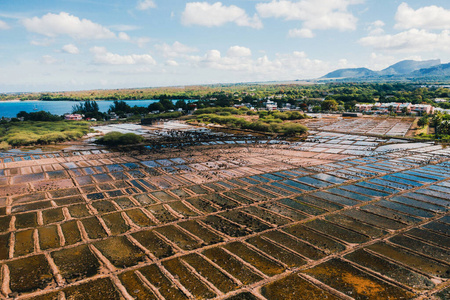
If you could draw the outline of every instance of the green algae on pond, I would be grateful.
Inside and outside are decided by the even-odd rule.
[[[261,289],[261,294],[266,298],[270,300],[299,300],[322,299],[336,300],[341,299],[326,291],[321,289],[294,273],[288,276],[276,281],[270,283],[265,285]]]
[[[395,260],[406,265],[410,267],[434,276],[445,278],[450,278],[450,267],[446,264],[435,261],[425,257],[406,250],[402,248],[384,243],[380,242],[366,247],[368,249],[384,256],[392,260]]]
[[[291,199],[285,198],[287,199],[282,199],[278,201],[276,201],[288,207],[306,214],[315,216],[323,214],[327,212],[326,210],[307,203],[298,201]],[[306,216],[299,213],[296,213],[300,216],[304,216],[302,217],[297,217],[297,219],[301,220],[307,217]],[[284,215],[283,213],[283,209],[279,208],[280,213]],[[264,205],[261,206],[265,207]],[[285,210],[287,209],[286,207]]]
[[[75,244],[81,241],[82,239],[81,234],[78,227],[77,221],[73,220],[61,224],[61,229],[63,233],[66,245],[70,245]]]
[[[211,215],[213,216],[208,216],[204,219],[202,219],[206,224],[211,226],[213,228],[231,237],[238,237],[247,235],[251,233],[249,229],[237,225],[229,221],[228,220],[215,215]]]
[[[204,241],[205,244],[208,245],[215,244],[223,241],[223,238],[205,227],[199,224],[199,222],[194,220],[189,220],[191,221],[187,221],[179,223],[177,225]]]
[[[147,285],[143,283],[139,276],[138,276],[134,270],[133,271],[129,271],[118,275],[119,279],[128,292],[134,299],[141,300],[158,300],[158,299]]]
[[[76,300],[88,300],[92,299],[113,300],[124,300],[124,299],[116,286],[113,284],[111,279],[106,278],[99,279],[78,285],[72,286],[63,290],[65,294],[65,299]]]
[[[234,277],[241,281],[245,285],[255,283],[263,278],[252,271],[238,260],[229,254],[221,248],[212,248],[204,251],[203,252],[204,255]]]
[[[201,212],[206,213],[212,213],[217,211],[218,209],[213,205],[209,202],[200,198],[189,198],[191,199],[186,199],[186,203],[187,202],[195,208]]]
[[[259,236],[256,236],[245,241],[254,246],[259,250],[276,259],[287,266],[288,268],[299,267],[306,264],[306,260],[297,255],[293,252],[291,252]]]
[[[16,229],[23,229],[33,227],[33,228],[38,226],[37,219],[37,213],[35,212],[30,212],[32,213],[27,213],[16,215],[16,220],[15,225]]]
[[[154,286],[155,286],[163,297],[168,300],[179,300],[188,299],[188,297],[171,281],[164,274],[157,266],[153,264],[139,269],[137,270]]]
[[[100,201],[96,201],[91,203],[92,207],[93,207],[101,214],[106,213],[118,211],[111,201],[106,200],[102,200]]]
[[[85,204],[78,204],[74,205],[68,206],[69,214],[74,218],[78,218],[87,217],[91,215],[91,214],[89,210]]]
[[[156,257],[160,259],[163,258],[168,257],[174,254],[174,250],[171,245],[168,244],[156,234],[152,231],[148,230],[149,231],[143,231],[132,234],[132,237],[136,239],[139,243],[147,249]]]
[[[312,221],[305,223],[305,226],[312,228],[316,230],[337,238],[346,242],[351,243],[363,243],[368,241],[369,237],[365,235],[344,228],[324,220],[317,219]]]
[[[395,280],[412,288],[417,289],[422,289],[427,290],[431,289],[435,286],[433,282],[425,276],[416,272],[410,270],[400,265],[390,262],[387,260],[374,255],[362,249],[356,251],[345,256],[345,258],[370,269],[385,276],[389,277]]]
[[[378,228],[361,222],[347,216],[340,214],[332,214],[334,215],[329,215],[325,217],[326,220],[355,231],[362,234],[370,237],[371,238],[377,238],[387,234],[387,231]]]
[[[34,252],[34,232],[33,228],[28,230],[21,231],[15,233],[14,253],[14,257],[17,257],[29,254]]]
[[[447,250],[440,247],[433,246],[427,243],[422,242],[403,235],[398,235],[389,239],[389,241],[396,244],[401,246],[412,250],[419,253],[447,263],[450,263],[450,251]]]
[[[155,231],[159,233],[175,244],[179,247],[184,250],[192,250],[198,248],[202,246],[202,243],[181,230],[177,227],[173,225],[169,225],[167,226],[166,226],[155,229]]]
[[[245,261],[263,273],[269,276],[273,276],[284,272],[285,268],[278,263],[262,255],[240,242],[234,242],[228,244],[224,246],[224,248],[238,256]]]
[[[87,245],[81,245],[76,247],[65,249],[50,253],[55,263],[58,266],[61,276],[69,282],[73,282],[81,279],[87,277],[91,277],[98,273],[100,267],[100,263],[91,251]]]
[[[181,262],[179,258],[167,260],[162,263],[162,264],[172,275],[176,277],[179,282],[197,299],[203,299],[212,298],[217,295],[207,287],[204,283],[191,273],[187,267]]]
[[[275,226],[278,226],[287,224],[291,221],[290,220],[279,215],[275,214],[268,210],[266,210],[260,207],[252,206],[250,206],[243,209],[242,210],[263,220]]]
[[[117,268],[124,268],[136,265],[137,264],[145,259],[145,253],[139,248],[133,244],[124,236],[120,236],[118,237],[114,237],[94,243],[94,246],[99,249],[102,254]]]
[[[221,271],[211,264],[205,259],[198,254],[194,253],[180,258],[187,263],[192,267],[202,276],[223,292],[226,293],[235,289],[238,287],[236,283]]]
[[[145,215],[141,209],[136,208],[136,209],[129,210],[125,212],[130,219],[131,219],[133,223],[141,227],[148,227],[156,225],[154,224],[156,223],[152,220],[146,215]]]
[[[303,271],[302,272],[313,277],[347,295],[357,299],[409,299],[414,298],[415,294],[388,283],[361,270],[349,263],[338,259],[332,259],[310,269]]]
[[[263,236],[280,245],[282,245],[292,251],[299,254],[304,257],[314,260],[320,259],[326,256],[325,252],[314,247],[307,243],[290,236],[284,232],[278,231],[272,231],[267,233],[263,234]]]
[[[178,217],[172,214],[164,205],[160,204],[155,204],[157,205],[153,205],[146,207],[146,208],[156,219],[162,223],[168,223],[174,221],[178,219]]]
[[[0,232],[7,232],[9,230],[11,221],[11,216],[3,216],[5,217],[0,217]]]
[[[433,243],[436,245],[445,247],[450,248],[450,237],[433,232],[422,228],[414,228],[404,233],[416,238],[418,238],[425,241],[429,243]]]
[[[182,215],[186,218],[191,217],[198,216],[199,214],[188,207],[181,201],[174,201],[176,202],[171,202],[167,204],[170,208],[181,215]]]
[[[234,211],[228,211],[220,214],[221,216],[230,220],[235,223],[240,224],[241,226],[246,228],[254,232],[259,232],[272,228],[272,227],[264,223],[258,219],[250,215],[243,212],[236,210],[232,210]]]
[[[8,265],[10,274],[10,288],[12,292],[22,293],[34,291],[38,289],[43,289],[48,286],[53,279],[53,276],[50,270],[50,267],[44,255],[36,255],[5,263]]]
[[[99,221],[96,217],[89,217],[91,218],[82,219],[81,222],[87,234],[90,239],[94,239],[103,238],[107,236],[107,234],[103,227]]]
[[[60,222],[64,220],[65,218],[63,213],[62,208],[56,208],[52,209],[49,209],[42,211],[43,220],[43,224],[46,225],[53,223]]]
[[[282,230],[286,232],[319,248],[323,250],[328,253],[336,253],[345,250],[346,248],[344,245],[330,238],[323,234],[314,231],[309,228],[302,225],[296,225],[287,227]]]
[[[112,235],[116,235],[124,233],[131,229],[130,228],[130,227],[123,218],[120,212],[110,213],[112,214],[103,215],[102,218],[106,225],[110,230]]]
[[[238,294],[230,297],[228,298],[225,299],[227,300],[256,300],[260,299],[258,298],[249,292],[242,292]]]
[[[278,200],[277,202],[274,202],[261,204],[258,206],[266,210],[275,213],[291,220],[298,221],[305,219],[309,216],[300,212],[295,209],[290,208],[292,207],[282,205],[278,203],[277,204]],[[290,199],[284,199],[279,201],[279,202],[283,203],[285,201],[283,200],[293,201]],[[296,203],[298,202],[292,201]]]
[[[11,234],[2,234],[4,235],[0,235],[0,260],[4,260],[9,258],[9,252],[10,246]],[[0,278],[1,280],[1,275]]]
[[[38,228],[39,240],[39,245],[41,250],[45,250],[53,248],[59,248],[60,246],[60,240],[57,227],[56,225],[49,225],[51,226],[47,226]]]

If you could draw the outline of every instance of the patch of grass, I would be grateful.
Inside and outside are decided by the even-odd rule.
[[[423,128],[417,129],[415,134],[416,136],[419,135],[423,135],[421,136],[427,135],[428,131],[429,125],[424,125],[426,126],[421,127]]]
[[[137,135],[133,133],[129,133],[123,134],[119,132],[110,132],[105,135],[97,140],[96,143],[109,146],[114,146],[129,145],[138,144],[144,141],[144,137]]]
[[[86,122],[62,121],[50,122],[39,122],[28,121],[24,122],[11,122],[6,125],[4,130],[0,133],[0,141],[5,142],[10,145],[15,147],[20,146],[24,146],[40,144],[42,145],[79,139],[89,132],[89,124]]]
[[[3,141],[1,142],[0,143],[0,150],[5,151],[3,150],[7,150],[11,147],[10,146],[7,142]]]
[[[234,116],[223,116],[215,114],[202,114],[194,117],[190,122],[211,123],[223,125],[229,128],[238,129],[248,129],[261,132],[270,133],[277,133],[292,136],[300,135],[304,134],[309,130],[306,126],[299,124],[286,121],[284,123],[281,119],[270,116],[266,116],[256,121],[248,121],[243,118]]]

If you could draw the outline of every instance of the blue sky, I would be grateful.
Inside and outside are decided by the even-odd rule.
[[[1,0],[0,8],[0,92],[52,91],[163,86],[304,79],[316,78],[338,68],[363,67],[379,70],[403,59],[423,60],[440,58],[444,64],[450,61],[450,2],[446,0],[267,0],[192,1],[172,0]]]

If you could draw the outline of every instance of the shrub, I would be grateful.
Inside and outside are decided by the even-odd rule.
[[[3,141],[1,142],[0,143],[0,150],[7,150],[11,147],[10,146],[7,142]]]
[[[288,136],[293,136],[305,134],[308,130],[309,129],[305,126],[300,124],[292,123],[285,123],[284,125],[283,123],[282,129],[283,133]]]
[[[137,135],[133,133],[129,133],[123,134],[119,132],[110,132],[105,135],[97,140],[97,143],[109,146],[128,145],[138,144],[144,141],[144,137]]]

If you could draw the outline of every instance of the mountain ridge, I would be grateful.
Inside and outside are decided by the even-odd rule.
[[[424,61],[406,60],[400,61],[380,71],[374,71],[367,68],[348,68],[335,70],[319,78],[323,80],[348,80],[352,79],[357,80],[407,80],[412,78],[437,77],[450,77],[450,64],[442,64],[440,59],[433,59]]]

